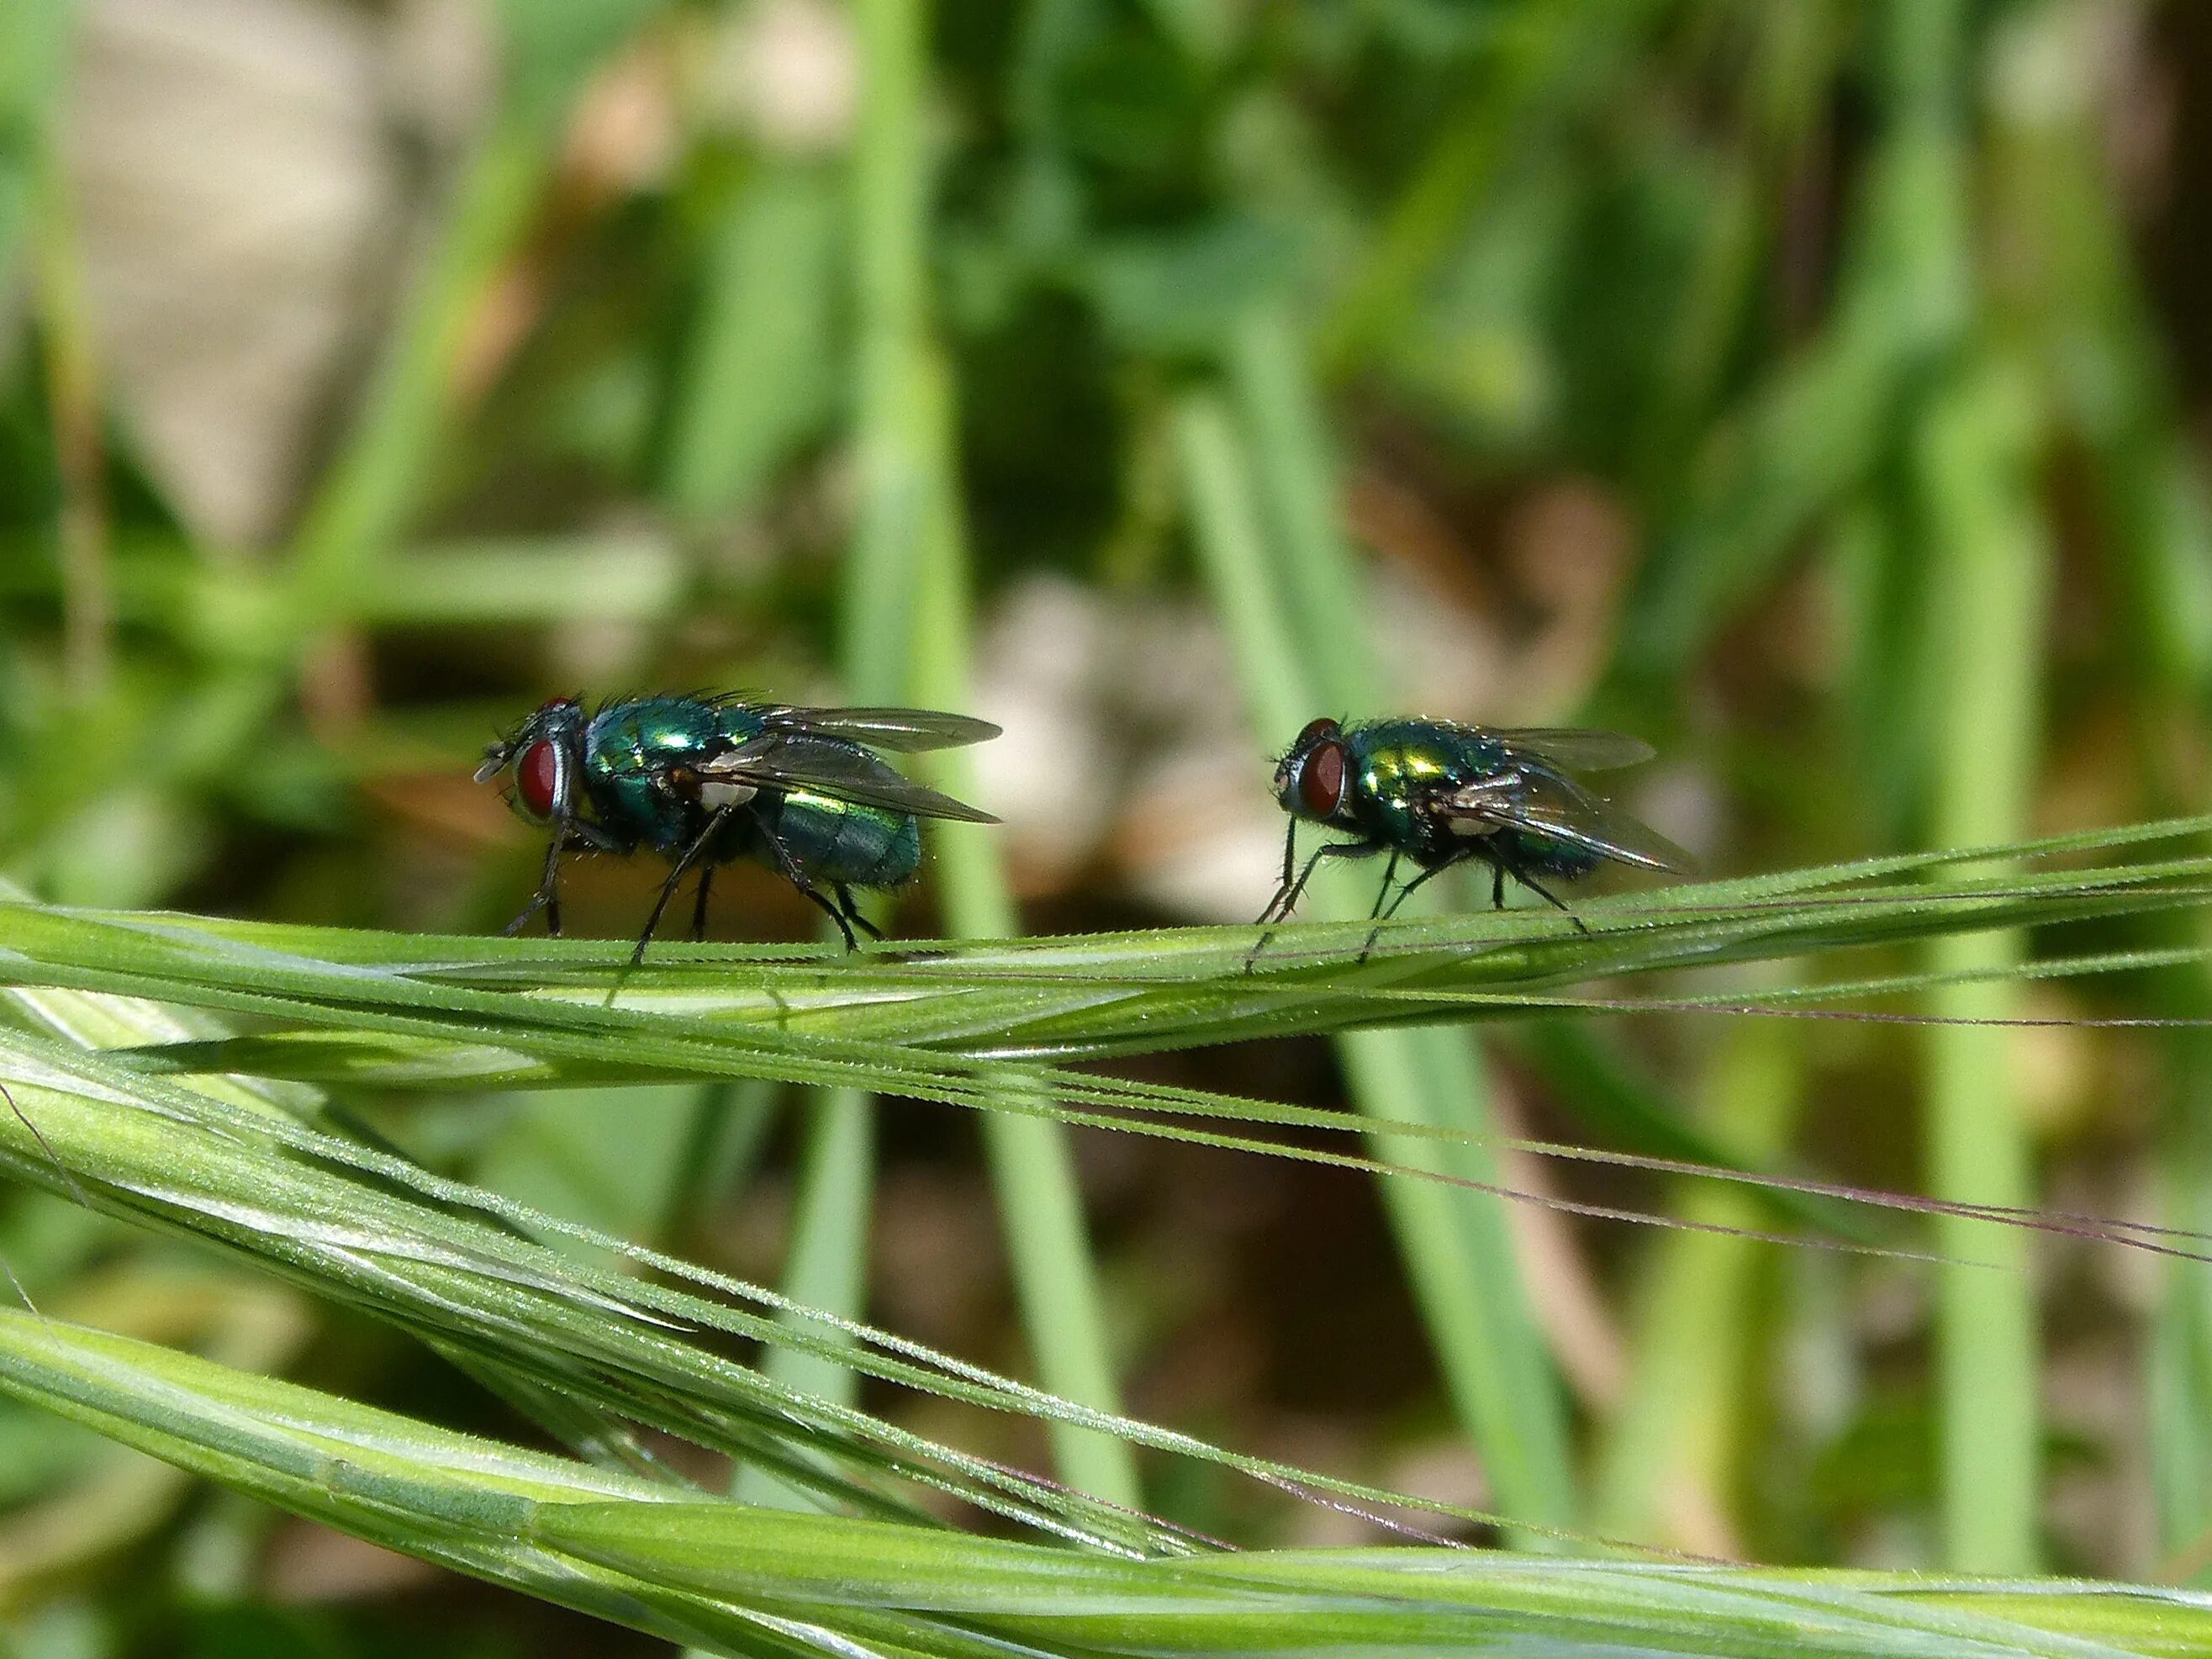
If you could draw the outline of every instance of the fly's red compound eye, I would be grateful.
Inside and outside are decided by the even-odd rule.
[[[1309,812],[1316,818],[1328,818],[1334,813],[1342,799],[1346,767],[1346,752],[1340,742],[1322,741],[1308,753],[1299,772],[1298,787],[1300,799]]]
[[[1303,750],[1323,739],[1334,738],[1340,731],[1338,721],[1325,716],[1311,720],[1301,732],[1293,745],[1293,753]]]
[[[560,768],[558,755],[552,741],[541,739],[529,745],[520,757],[516,768],[518,799],[526,815],[538,823],[550,822],[554,816],[558,791]]]

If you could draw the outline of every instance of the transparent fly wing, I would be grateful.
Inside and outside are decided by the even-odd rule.
[[[763,711],[768,731],[827,735],[903,753],[966,746],[1000,736],[1001,728],[991,722],[953,714],[894,707],[812,708],[781,706]]]
[[[695,763],[699,776],[775,790],[805,789],[848,802],[934,818],[985,823],[998,823],[996,817],[910,781],[876,757],[846,742],[813,741],[804,736],[786,736],[772,732],[722,754]]]
[[[1643,740],[1620,733],[1568,728],[1480,728],[1504,744],[1517,756],[1533,758],[1553,768],[1583,772],[1615,769],[1639,764],[1654,757],[1655,750]]]
[[[1496,775],[1437,797],[1431,810],[1446,817],[1468,818],[1540,837],[1617,862],[1649,869],[1682,872],[1695,870],[1695,860],[1690,854],[1647,825],[1558,774],[1540,769]]]

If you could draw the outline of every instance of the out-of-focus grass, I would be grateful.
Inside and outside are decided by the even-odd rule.
[[[983,682],[1068,747],[1100,830],[1073,856],[1041,857],[1034,823],[944,843],[926,885],[947,933],[1012,933],[1019,895],[1065,929],[1167,921],[1128,896],[1215,833],[1258,860],[1267,756],[1314,713],[1607,720],[1654,738],[1666,759],[1645,805],[1731,874],[2189,811],[2200,805],[2212,616],[2194,290],[2170,277],[2201,175],[2202,30],[2148,4],[1378,3],[652,4],[488,5],[479,92],[434,118],[387,92],[416,205],[376,233],[276,546],[228,548],[191,529],[131,295],[156,289],[113,265],[118,206],[75,163],[88,122],[164,106],[130,76],[196,60],[190,40],[115,51],[121,7],[0,6],[0,866],[53,899],[431,928],[492,927],[514,908],[520,866],[462,780],[486,726],[553,690],[707,683],[960,705]],[[1132,1199],[1191,1165],[1073,1167],[1064,1125],[1000,1111],[983,1119],[1013,1316],[967,1334],[1092,1406],[1139,1392],[1380,1468],[1418,1462],[1503,1513],[1819,1562],[2204,1571],[2212,1309],[2201,1263],[2171,1261],[2154,1309],[2069,1253],[1960,1219],[1949,1253],[2032,1262],[2031,1275],[1850,1262],[1761,1276],[1737,1239],[1511,1238],[1492,1199],[1405,1179],[1381,1188],[1396,1261],[1332,1212],[1236,1247]],[[1687,1011],[1495,1045],[1432,1029],[1346,1036],[1339,1073],[1285,1034],[1456,1007],[1492,1022],[1677,943],[1715,976],[1671,998],[1834,1014],[1824,986],[1733,977],[1821,942],[1806,921],[1761,939],[1747,890],[1705,931],[1663,903],[1587,943],[1538,918],[1500,922],[1482,969],[1390,979],[1449,936],[1412,922],[1361,986],[1336,983],[1336,935],[1307,933],[1249,998],[1208,978],[1245,940],[1182,935],[1191,986],[972,985],[1003,1030],[1068,1055],[1141,1005],[1140,1049],[1273,1032],[1144,1080],[1231,1096],[1292,1067],[1304,1108],[1399,1121],[1383,1158],[1489,1179],[1488,1127],[1984,1198],[2112,1210],[2148,1188],[2178,1225],[2212,1214],[2198,1034],[1897,1028],[1810,1018],[1724,1031]],[[227,1052],[349,1078],[338,1106],[483,1179],[561,1198],[586,1221],[759,1253],[805,1297],[862,1312],[912,1244],[869,1179],[941,1179],[963,1159],[848,1092],[792,1115],[692,1083],[592,1112],[507,1096],[551,1059],[505,1056],[432,1118],[370,1039],[272,1031]],[[1853,910],[1878,1013],[2202,1015],[2201,922],[2182,905],[2082,895],[2041,869],[2021,897],[1976,899],[2021,928],[1905,953],[1932,912],[1893,890]],[[865,987],[792,1024],[980,1049],[979,1034],[897,979],[747,964],[714,988],[735,1042],[776,997]],[[41,1303],[165,1268],[137,1234],[24,1199],[0,1219],[0,1249]],[[977,623],[1050,577],[1085,619],[1138,617],[1100,666],[1073,636],[1017,663]],[[1045,1430],[1062,1475],[1109,1498],[1138,1492],[1127,1446],[1060,1417]],[[114,1466],[76,1452],[32,1466],[17,1496],[97,1511]],[[481,1410],[427,1373],[404,1385],[334,1326],[323,1376]],[[1147,1494],[1174,1516],[1228,1530],[1291,1525],[1178,1484]],[[1808,1219],[1814,1203],[1699,1190],[1660,1200],[1694,1216]],[[1358,1306],[1316,1316],[1303,1236],[1328,1227]],[[164,1600],[138,1631],[92,1619],[91,1651],[170,1640],[191,1615]],[[222,261],[234,227],[210,225],[201,289],[283,314]],[[854,1386],[829,1342],[766,1362],[834,1395]],[[648,1012],[680,1001],[693,959],[678,947],[630,988]],[[1582,1171],[1562,1195],[1643,1205],[1650,1175]],[[167,1567],[232,1548],[192,1522],[143,1547]],[[314,197],[307,149],[267,164],[271,203]],[[507,1379],[501,1389],[572,1443],[598,1431]],[[127,1533],[94,1519],[50,1559],[78,1570]],[[998,1268],[966,1262],[946,1305],[991,1305]],[[748,913],[728,883],[721,922],[750,936],[799,913]],[[1149,946],[1135,933],[1097,945],[1094,979]],[[1096,1265],[1084,1245],[1085,1196],[1112,1212]],[[1184,887],[1228,916],[1242,892],[1210,876]],[[1332,1418],[1326,1379],[1351,1376],[1366,1405]],[[2021,982],[2061,950],[2098,969]],[[336,9],[380,41],[398,12]],[[1176,606],[1212,620],[1158,646]],[[195,418],[249,415],[224,387]]]

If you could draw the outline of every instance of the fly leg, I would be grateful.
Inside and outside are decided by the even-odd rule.
[[[1589,935],[1591,931],[1577,915],[1563,901],[1517,866],[1511,866],[1511,872],[1517,881],[1534,892],[1567,916],[1577,932],[1586,936]]]
[[[851,888],[844,883],[832,883],[837,900],[839,914],[843,920],[876,940],[881,940],[884,936],[882,931],[859,911]]]
[[[1265,929],[1245,957],[1244,972],[1253,973],[1258,958],[1276,931],[1267,922],[1285,921],[1320,863],[1326,858],[1360,859],[1373,856],[1388,850],[1382,844],[1367,842],[1326,842],[1311,854],[1288,891],[1287,902],[1279,907],[1271,906],[1272,915],[1263,915],[1260,923]]]
[[[1390,854],[1378,893],[1370,911],[1370,921],[1375,921],[1383,915],[1383,906],[1389,895],[1400,856],[1399,852],[1394,849]],[[1410,891],[1412,884],[1418,884],[1419,878],[1406,890]]]
[[[656,899],[632,954],[631,967],[641,965],[646,951],[665,910],[683,878],[701,859],[735,807],[726,805],[714,811],[697,836],[691,842],[672,867]]]
[[[1492,859],[1492,902],[1494,910],[1502,910],[1504,907],[1504,885],[1506,869],[1503,861]]]
[[[801,894],[828,915],[842,936],[848,953],[858,950],[853,923],[805,873],[756,805],[750,808],[759,836],[775,858],[779,871]]]
[[[541,908],[547,912],[549,937],[558,937],[562,930],[561,912],[557,883],[560,856],[564,850],[565,834],[557,830],[549,841],[539,885],[528,903],[503,930],[505,937],[516,937]]]
[[[1379,938],[1382,922],[1386,922],[1394,917],[1407,899],[1422,885],[1437,875],[1475,855],[1470,851],[1458,853],[1442,862],[1425,868],[1401,888],[1386,909],[1381,908],[1381,899],[1377,902],[1377,926],[1371,930],[1357,961],[1364,964]],[[1384,891],[1388,892],[1387,878]]]
[[[1295,845],[1297,819],[1291,817],[1288,821],[1281,879],[1277,890],[1257,921],[1262,926],[1287,915],[1290,906],[1295,902],[1297,890],[1302,884],[1294,879]]]
[[[703,942],[706,937],[711,885],[714,867],[710,863],[702,868],[696,894],[690,939],[695,943]]]
[[[571,818],[562,820],[550,840],[539,885],[528,904],[503,930],[504,936],[514,937],[541,908],[547,912],[549,938],[562,934],[562,915],[558,888],[559,860],[564,852],[615,850],[614,846],[588,825]]]

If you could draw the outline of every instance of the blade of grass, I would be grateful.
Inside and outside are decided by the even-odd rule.
[[[325,963],[269,944],[341,945],[379,936],[231,926],[259,945],[232,943],[224,928],[72,916],[24,906],[0,906],[0,937],[13,947],[9,977],[253,1012],[277,1023],[336,1027],[374,1036],[362,1074],[415,1082],[508,1074],[526,1059],[580,1066],[576,1081],[647,1075],[761,1076],[787,1082],[871,1086],[969,1106],[988,1105],[993,1088],[1040,1089],[1087,1109],[1164,1111],[1334,1127],[1358,1123],[1349,1115],[1285,1108],[908,1046],[922,1030],[907,1023],[896,1043],[801,1030],[793,1009],[830,988],[837,1001],[856,994],[872,1009],[891,990],[908,1012],[940,1003],[964,1011],[977,994],[975,984],[936,977],[953,963],[909,963],[872,985],[859,963],[763,965],[750,971],[770,975],[758,1018],[731,1021],[728,995],[675,996],[659,1011],[606,1006],[602,991],[622,954],[602,946],[455,940],[457,975],[440,974],[423,956],[435,943],[400,938],[356,954],[384,965]],[[1167,1024],[1182,998],[1206,991],[1176,975],[1158,981],[1127,977],[1128,957],[1111,940],[1098,941],[1114,1009],[1134,1033]],[[289,1071],[280,1037],[203,1052],[186,1043],[176,1063]],[[2030,881],[2014,889],[2009,908],[1981,915],[1987,926],[2048,918],[2064,908],[2056,888]],[[1208,944],[1201,952],[1232,995],[1249,995],[1238,948]],[[1296,1029],[1334,1030],[1370,1012],[1364,1000],[1307,1012]],[[477,951],[523,951],[523,975],[484,977]],[[1080,973],[1054,973],[1045,981],[1052,995],[1097,997],[1097,981]],[[1499,1013],[1553,1006],[1507,983],[1494,1004]],[[1249,1032],[1286,1029],[1280,1005],[1253,1009]],[[1494,928],[1500,919],[1479,914],[1423,925],[1450,930]],[[600,969],[560,986],[560,963],[600,955]],[[1463,1015],[1464,1002],[1447,996],[1425,1004],[1429,1017]],[[607,1068],[599,1045],[618,1032],[623,1066]],[[1422,1126],[1420,1138],[1472,1140],[1463,1131]],[[1063,965],[1082,962],[1070,940],[1055,955]],[[1136,1049],[1177,1040],[1172,1034],[1121,1045]],[[959,1013],[938,1040],[970,1029]],[[1048,1109],[1012,1099],[996,1103],[1008,1110]],[[1228,930],[1191,930],[1205,940]],[[2112,908],[2125,888],[2099,900]],[[1138,936],[1155,953],[1159,937]]]
[[[680,515],[694,524],[707,522],[757,498],[797,447],[819,429],[835,402],[833,310],[841,244],[838,183],[823,167],[769,161],[732,195],[708,252],[702,294],[679,381],[665,465],[664,491]]]
[[[1524,1299],[1510,1237],[1497,1206],[1470,1196],[1459,1199],[1417,1182],[1388,1183],[1382,1191],[1449,1393],[1484,1463],[1501,1510],[1548,1526],[1567,1525],[1575,1508],[1561,1398]],[[1279,607],[1244,453],[1226,407],[1207,392],[1188,394],[1175,419],[1194,535],[1235,648],[1246,702],[1260,729],[1291,732],[1311,716],[1318,693],[1299,671],[1315,641],[1296,640]],[[1486,1129],[1482,1079],[1463,1040],[1376,1032],[1346,1039],[1341,1052],[1359,1109],[1377,1119],[1449,1122],[1456,1127]],[[1436,1146],[1378,1137],[1377,1149],[1389,1162],[1417,1165],[1437,1160]],[[1338,917],[1358,913],[1356,900],[1334,883],[1319,891],[1315,907]],[[1472,1147],[1449,1162],[1473,1180],[1492,1181],[1495,1164]]]
[[[1105,1540],[1173,1540],[1145,1521],[952,1450],[735,1364],[696,1338],[700,1329],[725,1331],[836,1358],[860,1331],[810,1310],[798,1327],[789,1304],[478,1189],[432,1177],[398,1159],[185,1091],[153,1090],[94,1058],[0,1033],[0,1076],[20,1113],[0,1114],[0,1158],[29,1181],[159,1228],[193,1232],[482,1362],[593,1407],[772,1468],[785,1480],[861,1509],[912,1513],[885,1482],[917,1480],[1000,1512]],[[919,1365],[878,1353],[862,1361],[870,1371],[1000,1408],[1070,1413],[1079,1409],[929,1358]],[[744,1297],[782,1320],[630,1279],[598,1254],[603,1251]],[[525,1233],[568,1239],[589,1249],[554,1251]]]
[[[1018,1303],[1041,1379],[1049,1392],[1104,1411],[1118,1411],[1120,1397],[1107,1334],[1107,1323],[1066,1127],[1042,1116],[988,1111],[981,1124]],[[958,518],[950,411],[942,395],[928,399],[933,438],[932,533],[921,544],[911,642],[910,695],[924,706],[958,708],[965,705],[970,652],[964,532]],[[976,826],[947,824],[939,830],[939,870],[949,930],[963,939],[1005,939],[1018,934],[1020,920],[1008,885],[999,842]],[[1056,1425],[1052,1431],[1055,1461],[1064,1480],[1101,1498],[1133,1509],[1142,1504],[1138,1470],[1126,1444],[1113,1438]],[[964,757],[955,750],[933,757],[936,781],[956,797],[970,793]]]
[[[155,1085],[92,1055],[0,1034],[0,1077],[19,1111],[0,1114],[0,1161],[28,1181],[159,1229],[186,1231],[402,1325],[477,1370],[503,1375],[512,1398],[549,1390],[596,1414],[647,1424],[714,1449],[769,1464],[782,1479],[867,1512],[911,1513],[894,1487],[907,1480],[1060,1535],[1121,1551],[1187,1549],[1190,1540],[1144,1517],[957,1450],[765,1376],[718,1353],[715,1332],[826,1356],[874,1378],[975,1407],[1073,1425],[1243,1472],[1286,1492],[1491,1521],[1486,1512],[1429,1503],[1210,1446],[1187,1436],[1063,1401],[917,1345],[417,1168],[400,1158],[201,1093]],[[580,1247],[556,1251],[533,1241],[540,1237]],[[652,1270],[639,1278],[610,1262]]]
[[[287,1383],[270,1381],[154,1345],[39,1319],[15,1309],[0,1310],[0,1389],[196,1474],[362,1538],[600,1616],[678,1639],[715,1638],[717,1652],[748,1651],[743,1614],[546,1553],[527,1540],[527,1518],[533,1502],[623,1498],[626,1505],[667,1498],[669,1489],[580,1464],[443,1431]]]
[[[1598,1458],[1594,1510],[1603,1532],[1711,1554],[1736,1557],[1743,1552],[1730,1518],[1746,1448],[1740,1427],[1747,1410],[1756,1254],[1747,1240],[1684,1231],[1655,1242],[1636,1296],[1638,1326],[1627,1396],[1608,1425]],[[1704,1112],[1711,1130],[1759,1158],[1781,1152],[1801,1085],[1799,1053],[1786,1033],[1754,1022],[1725,1032],[1709,1068]],[[1729,1225],[1752,1225],[1757,1215],[1743,1193],[1701,1188],[1686,1193],[1678,1206],[1683,1214]]]
[[[2112,190],[2108,143],[2096,114],[2105,89],[2093,55],[2079,52],[2081,18],[2050,7],[2027,15],[2006,44],[2013,63],[2043,67],[1999,83],[1991,100],[1999,201],[2009,221],[2002,234],[2041,251],[2015,280],[2031,327],[2024,332],[2083,456],[2118,628],[2110,660],[2133,689],[2130,701],[2152,800],[2185,799],[2202,792],[2202,775],[2185,758],[2212,681],[2212,511],[2202,464],[2188,433],[2155,307],[2137,265],[2124,199]],[[2198,1272],[2167,1271],[2147,1354],[2150,1475],[2156,1491],[2162,1551],[2175,1577],[2198,1577],[2212,1551],[2212,1282]],[[2212,1046],[2203,1031],[2179,1030],[2165,1042],[2165,1093],[2154,1145],[2165,1218],[2179,1226],[2204,1226],[2212,1213]],[[2201,957],[2159,971],[2149,997],[2154,1006],[2181,1012],[2202,1006],[2212,980]],[[2176,917],[2160,933],[2182,945],[2202,937],[2202,922]],[[2063,96],[2047,96],[2054,73],[2066,76]]]
[[[1931,833],[1940,845],[1993,841],[2017,833],[2027,815],[2040,740],[2038,684],[2049,553],[2031,482],[2037,416],[2030,389],[1997,367],[1968,379],[1929,412],[1926,490],[1942,635],[1950,652]],[[1948,1559],[1963,1571],[2030,1571],[2037,1557],[2039,1468],[2037,1323],[2024,1235],[1952,1218],[1938,1224],[1949,1253],[1992,1259],[2020,1271],[1998,1274],[1943,1268],[1938,1285],[1938,1358],[1944,1539]],[[1929,1031],[1927,1042],[1929,1186],[1937,1196],[2015,1206],[2033,1201],[2030,1150],[2011,1078],[2014,1042],[2001,1029],[1954,1025]],[[1930,948],[1933,964],[1948,971],[2007,968],[2021,955],[2020,936],[1998,933],[1940,941]],[[2017,1012],[2017,991],[1996,979],[1936,991],[1930,1007],[1950,1018],[2000,1019]]]
[[[854,1088],[810,1090],[782,1294],[793,1303],[856,1318],[865,1310],[874,1164],[874,1109],[867,1093]],[[781,1346],[765,1354],[761,1367],[769,1378],[793,1389],[848,1405],[857,1396],[857,1376],[845,1359],[835,1352]],[[757,1464],[742,1468],[733,1490],[742,1503],[804,1507],[805,1496]]]
[[[26,242],[48,154],[47,122],[68,80],[68,59],[76,8],[71,0],[16,0],[0,12],[0,283],[12,283],[21,248]]]
[[[1866,1659],[2099,1659],[2192,1653],[2212,1639],[2212,1602],[2186,1592],[2128,1585],[1931,1580],[1911,1576],[1552,1562],[1470,1550],[1293,1551],[1123,1562],[933,1529],[680,1501],[647,1483],[466,1436],[143,1343],[0,1310],[0,1389],[252,1497],[414,1556],[654,1633],[732,1651],[876,1652],[951,1659],[1136,1650],[1168,1656],[1309,1651],[1318,1630],[1345,1654],[1486,1649],[1748,1656],[1850,1654]]]
[[[966,547],[949,374],[933,343],[927,289],[926,138],[921,98],[928,9],[894,0],[874,0],[860,8],[863,58],[873,88],[856,168],[863,335],[863,471],[873,482],[856,539],[848,602],[848,680],[864,698],[959,709],[969,696],[970,626]],[[1050,1391],[1103,1410],[1115,1410],[1119,1395],[1066,1127],[1043,1116],[990,1111],[981,1126],[1018,1301],[1039,1375]],[[944,918],[955,936],[1004,939],[1019,930],[997,842],[973,826],[934,825]],[[1106,1499],[1134,1508],[1141,1497],[1135,1462],[1121,1442],[1055,1425],[1054,1459],[1064,1480]],[[946,752],[931,763],[938,784],[958,794],[967,789],[963,757]]]

